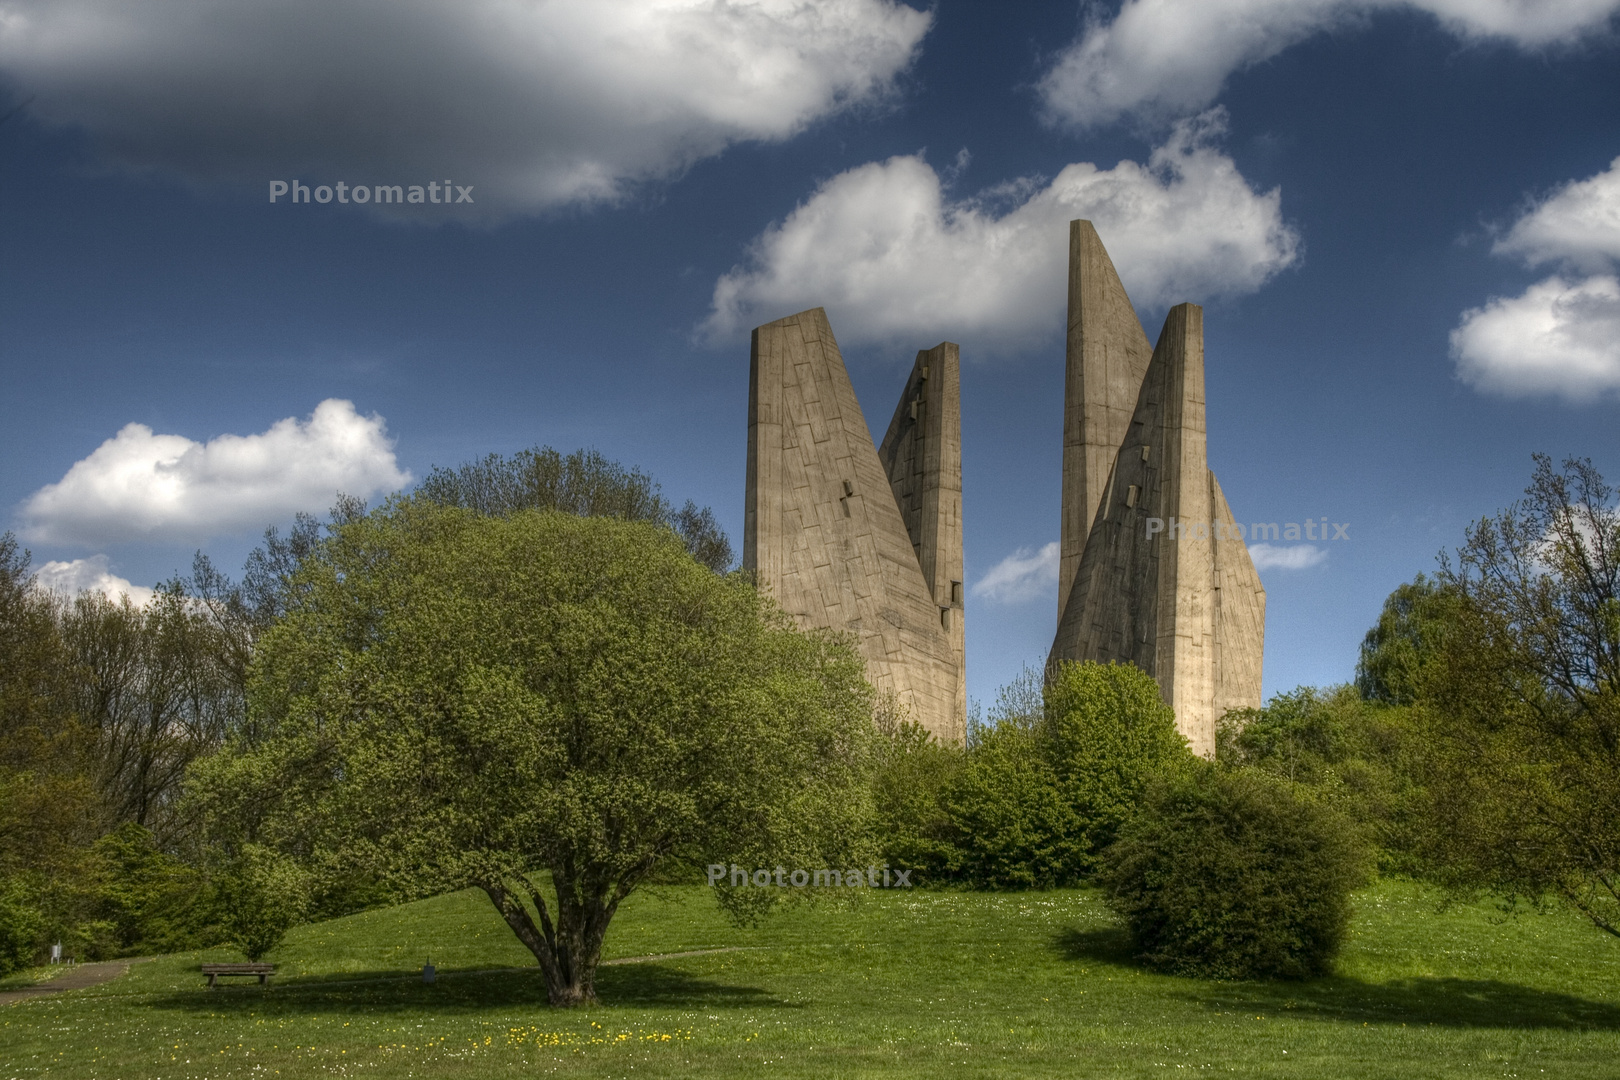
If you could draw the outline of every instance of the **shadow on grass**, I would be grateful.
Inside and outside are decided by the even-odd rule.
[[[1121,966],[1134,966],[1133,950],[1128,932],[1123,927],[1105,927],[1086,930],[1066,929],[1060,932],[1054,942],[1056,950],[1069,959],[1105,963]]]
[[[1342,977],[1331,977],[1304,983],[1210,983],[1181,995],[1213,1009],[1228,1009],[1352,1022],[1421,1024],[1434,1026],[1620,1031],[1620,1005],[1496,980],[1424,977],[1373,983]]]
[[[227,1009],[251,1010],[259,1017],[306,1014],[312,1009],[413,1012],[428,1009],[438,1012],[473,1012],[516,1005],[547,1006],[544,981],[537,969],[515,969],[478,973],[441,972],[441,980],[431,985],[396,971],[357,972],[326,979],[288,980],[264,989],[254,986],[154,995],[153,1007],[198,1012],[216,1012]],[[606,1006],[736,1008],[796,1007],[759,988],[722,984],[653,963],[599,969],[596,982],[599,1003]]]
[[[667,1006],[727,1008],[756,1008],[767,1007],[796,1009],[802,1006],[778,999],[762,988],[723,984],[685,973],[654,962],[600,969],[597,976],[598,999],[607,1004],[644,1007]]]
[[[1305,982],[1221,982],[1188,978],[1178,996],[1214,1010],[1293,1016],[1346,1022],[1423,1024],[1453,1027],[1533,1028],[1577,1030],[1620,1030],[1620,1005],[1496,980],[1424,977],[1375,983],[1344,977],[1329,977]],[[1140,969],[1127,931],[1119,926],[1060,932],[1053,944],[1068,959]]]

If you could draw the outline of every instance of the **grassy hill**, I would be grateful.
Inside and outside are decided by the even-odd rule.
[[[209,993],[196,969],[203,953],[160,957],[105,986],[0,1008],[0,1077],[214,1077],[356,1075],[371,1077],[634,1076],[1162,1076],[1184,1069],[1272,1077],[1615,1076],[1620,1058],[1620,945],[1564,912],[1498,921],[1489,905],[1437,913],[1432,895],[1410,884],[1387,882],[1360,894],[1351,942],[1334,978],[1303,984],[1214,983],[1147,974],[1132,965],[1116,923],[1092,891],[1004,894],[872,892],[849,907],[801,908],[746,930],[725,923],[704,888],[670,888],[632,898],[608,933],[610,965],[599,977],[600,1007],[569,1012],[550,1011],[528,958],[480,894],[462,893],[300,928],[273,957],[282,972],[267,992],[249,984]],[[431,954],[440,982],[424,986],[415,973]],[[649,961],[641,956],[728,949]]]

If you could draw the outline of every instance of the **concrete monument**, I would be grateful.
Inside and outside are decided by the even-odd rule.
[[[1108,255],[1090,221],[1071,222],[1058,627],[1048,663],[1049,673],[1061,660],[1132,662],[1154,677],[1195,752],[1213,757],[1216,722],[1228,708],[1260,706],[1265,594],[1241,534],[1207,460],[1201,307],[1185,303],[1170,309],[1156,347],[1150,345]]]
[[[947,342],[918,354],[881,445],[875,447],[824,311],[817,307],[757,328],[752,335],[743,565],[800,625],[852,632],[867,663],[868,678],[880,693],[891,693],[913,718],[943,740],[961,742],[966,731],[958,346]]]

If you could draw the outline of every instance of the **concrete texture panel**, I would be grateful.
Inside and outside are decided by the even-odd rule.
[[[956,345],[944,344],[919,355],[897,413],[908,421],[895,430],[887,468],[872,439],[824,312],[818,307],[757,328],[752,339],[743,565],[800,625],[852,633],[867,664],[868,678],[880,693],[892,694],[914,719],[943,739],[960,742],[965,734],[965,682],[959,601],[962,570],[959,405]]]
[[[1153,350],[1097,232],[1088,220],[1070,222],[1062,506],[1059,593],[1060,610],[1070,590],[1117,451],[1126,432]]]
[[[1266,595],[1207,458],[1202,309],[1190,303],[1171,308],[1100,480],[1095,480],[1103,430],[1113,430],[1115,384],[1129,376],[1134,359],[1129,331],[1140,326],[1089,223],[1074,222],[1071,229],[1071,323],[1064,449],[1064,559],[1077,532],[1073,524],[1091,507],[1083,544],[1066,585],[1060,577],[1060,617],[1047,670],[1065,660],[1133,663],[1154,677],[1194,751],[1213,757],[1216,724],[1227,709],[1260,705]],[[1105,374],[1107,394],[1098,390],[1097,371]],[[1098,357],[1125,357],[1111,366]]]
[[[1212,471],[1210,481],[1216,521],[1215,574],[1217,591],[1215,690],[1214,714],[1217,719],[1230,709],[1260,707],[1262,700],[1262,671],[1266,594],[1246,546],[1237,530],[1235,519]]]
[[[959,369],[959,348],[948,341],[918,353],[878,453],[887,474],[924,579],[939,610],[941,625],[949,637],[958,677],[956,712],[966,717],[963,549]]]

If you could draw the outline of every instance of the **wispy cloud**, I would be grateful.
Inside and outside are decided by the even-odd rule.
[[[1309,544],[1291,545],[1275,545],[1262,542],[1248,544],[1248,550],[1257,570],[1279,569],[1294,570],[1309,568],[1320,564],[1327,559],[1327,550]]]
[[[1038,549],[1026,547],[1020,548],[990,569],[972,588],[972,594],[995,603],[1016,604],[1039,598],[1052,598],[1056,591],[1060,558],[1059,542],[1051,542]]]
[[[1056,124],[1089,127],[1131,117],[1153,120],[1187,115],[1214,102],[1229,75],[1262,62],[1313,36],[1352,25],[1377,12],[1404,8],[1429,13],[1463,41],[1496,40],[1531,50],[1570,43],[1607,33],[1620,0],[1125,0],[1113,18],[1090,16],[1078,38],[1060,53],[1038,86],[1047,118]]]

